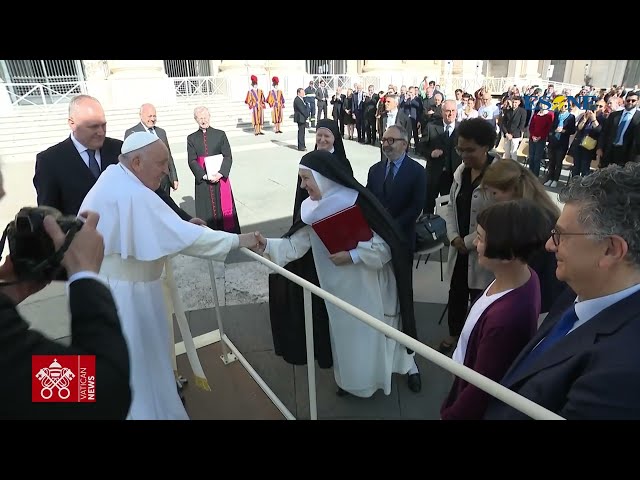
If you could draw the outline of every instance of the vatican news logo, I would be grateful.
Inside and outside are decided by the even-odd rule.
[[[95,355],[32,355],[32,402],[72,402],[83,403],[96,401],[96,384]]]

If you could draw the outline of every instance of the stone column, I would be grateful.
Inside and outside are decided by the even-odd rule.
[[[220,76],[225,77],[227,81],[227,96],[230,100],[237,101],[244,101],[247,93],[251,86],[250,75],[255,75],[258,79],[258,85],[264,90],[268,89],[270,85],[270,79],[268,78],[265,66],[267,60],[222,60],[219,66]]]
[[[163,105],[174,104],[176,100],[175,88],[172,80],[164,72],[163,60],[109,60],[108,64],[110,72],[108,79],[111,95],[111,102],[113,106],[136,107],[146,102],[152,103],[156,105]]]
[[[362,83],[362,79],[364,79],[366,83],[378,84],[378,89],[386,91],[388,84],[395,84],[399,88],[404,82],[404,76],[405,66],[402,62],[402,60],[366,60],[362,68],[362,77],[360,83]],[[366,79],[366,77],[374,77],[378,80],[373,82],[373,78]]]
[[[524,60],[523,70],[522,74],[527,80],[527,84],[535,84],[539,82],[540,76],[538,69],[539,64],[539,60]]]
[[[83,60],[84,69],[86,76],[86,93],[93,96],[98,99],[105,108],[111,107],[111,92],[107,78],[109,72],[109,68],[106,60]]]
[[[306,74],[306,60],[269,60],[266,62],[267,78],[267,82],[264,87],[266,91],[272,84],[271,80],[275,75],[280,79],[279,87],[281,88],[286,99],[295,98],[297,88],[305,88],[309,80]]]
[[[215,77],[219,74],[219,67],[222,61],[220,60],[209,60],[209,64],[211,75]]]
[[[4,81],[0,77],[0,114],[10,114],[12,111],[12,102],[11,98]]]

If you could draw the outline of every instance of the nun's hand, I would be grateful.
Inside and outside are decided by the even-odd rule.
[[[342,251],[334,254],[329,254],[329,258],[334,264],[338,266],[345,265],[353,263],[351,256],[348,251]]]

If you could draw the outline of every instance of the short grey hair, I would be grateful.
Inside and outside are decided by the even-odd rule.
[[[388,130],[391,128],[396,128],[398,132],[403,140],[404,140],[408,143],[409,142],[409,138],[407,130],[402,126],[397,124],[395,124],[390,126],[386,129]]]
[[[199,106],[194,109],[194,119],[197,119],[199,113],[206,111],[208,113],[209,113],[208,108],[203,106]]]
[[[598,170],[585,177],[576,177],[564,187],[559,195],[559,200],[564,203],[575,204],[578,208],[578,220],[583,227],[597,238],[601,239],[614,235],[624,238],[628,246],[627,258],[635,266],[640,268],[640,164],[629,162],[623,167],[614,164]]]
[[[100,104],[99,100],[92,96],[85,94],[81,94],[72,98],[69,104],[68,113],[70,118],[73,114],[80,104],[86,101],[92,101],[96,102]]]

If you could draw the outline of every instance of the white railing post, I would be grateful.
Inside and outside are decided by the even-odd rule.
[[[564,420],[564,418],[523,396],[518,394],[495,381],[457,362],[426,345],[355,307],[347,302],[327,292],[321,288],[278,265],[264,258],[257,253],[243,247],[241,251],[302,287],[305,291],[305,326],[307,316],[311,317],[311,306],[310,297],[312,293],[327,301],[387,336],[412,350],[423,357],[477,387],[532,418],[542,420]],[[307,340],[313,332],[306,331]],[[309,360],[309,348],[306,353]]]
[[[215,273],[212,259],[207,261],[210,276],[214,301],[216,316],[221,340],[223,354],[221,358],[224,364],[228,364],[237,360],[237,358],[233,353],[229,351],[227,344],[223,339],[225,337],[222,319],[217,292],[217,287],[215,279]]]
[[[311,293],[308,289],[304,288],[304,305],[305,327],[305,334],[307,358],[308,388],[309,394],[310,416],[310,420],[317,420],[317,405],[316,390],[315,367],[314,341],[313,334],[312,301]]]

